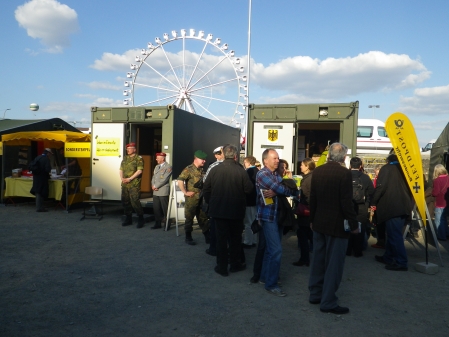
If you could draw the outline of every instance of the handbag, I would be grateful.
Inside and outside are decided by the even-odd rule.
[[[295,213],[296,214],[299,216],[307,217],[310,216],[310,207],[307,205],[300,203],[298,203],[296,208]]]
[[[251,229],[253,233],[254,234],[258,233],[262,228],[263,227],[259,225],[259,222],[256,218],[251,225]]]

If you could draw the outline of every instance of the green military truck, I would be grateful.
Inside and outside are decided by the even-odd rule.
[[[226,144],[234,144],[238,146],[240,139],[240,129],[234,128],[201,116],[193,114],[178,108],[172,104],[167,106],[145,107],[91,107],[92,121],[91,131],[92,136],[91,163],[92,185],[104,188],[104,200],[121,200],[121,188],[119,176],[119,167],[124,155],[126,154],[125,147],[128,142],[136,142],[137,153],[143,157],[145,166],[141,182],[142,199],[152,200],[151,179],[153,174],[155,162],[155,154],[164,151],[167,155],[166,160],[173,166],[173,178],[177,178],[184,167],[192,163],[194,152],[199,149],[205,151],[208,155],[207,165],[215,160],[212,152],[216,147]]]
[[[267,148],[273,148],[277,150],[280,158],[287,160],[294,174],[300,174],[300,163],[305,157],[317,158],[329,143],[338,142],[344,143],[349,148],[348,155],[355,156],[357,144],[357,128],[359,101],[345,103],[296,104],[285,104],[267,105],[249,104],[248,123],[246,148],[247,154],[255,156],[261,162],[262,152]]]

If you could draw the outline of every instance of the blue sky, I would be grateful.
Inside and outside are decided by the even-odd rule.
[[[421,145],[438,136],[449,121],[449,46],[447,35],[449,31],[449,1],[440,0],[422,1],[352,1],[252,0],[250,102],[255,104],[343,102],[360,100],[359,118],[376,118],[384,121],[393,112],[400,111],[408,115],[414,124]],[[248,28],[248,0],[208,1],[159,1],[41,0],[23,1],[9,0],[3,2],[0,10],[2,88],[0,96],[0,113],[6,113],[6,118],[26,119],[60,117],[68,121],[76,121],[78,126],[90,126],[90,106],[123,106],[124,82],[136,55],[157,37],[163,38],[163,34],[190,28],[217,36],[232,49],[246,69]],[[240,90],[231,83],[210,93],[215,98],[236,101]],[[215,108],[212,103],[209,110],[224,122],[229,122],[235,108]],[[203,67],[211,66],[219,57],[220,51],[209,48]],[[210,75],[210,81],[235,75],[223,68]],[[178,40],[166,44],[168,54],[179,57]],[[163,61],[163,54],[154,54],[147,58],[154,67]],[[39,103],[40,110],[34,113],[28,109],[30,103]],[[198,46],[192,46],[191,55],[199,55]],[[369,109],[367,105],[380,105],[379,109]],[[143,70],[140,77],[144,81]]]

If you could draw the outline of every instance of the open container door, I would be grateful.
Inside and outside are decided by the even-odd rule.
[[[97,186],[103,188],[103,200],[121,200],[121,184],[119,174],[120,165],[123,158],[124,139],[125,123],[93,123],[92,128],[92,186]]]

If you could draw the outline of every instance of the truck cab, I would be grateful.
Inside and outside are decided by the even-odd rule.
[[[431,151],[432,148],[434,143],[436,142],[436,139],[434,139],[430,140],[422,149],[422,152],[426,152]]]

